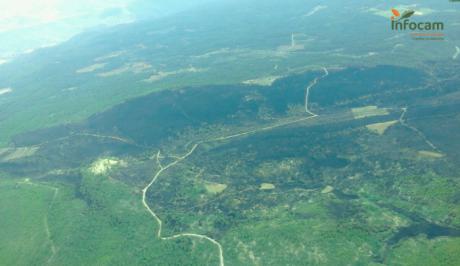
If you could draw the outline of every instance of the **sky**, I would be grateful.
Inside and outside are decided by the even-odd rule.
[[[95,27],[106,26],[132,22],[140,18],[157,17],[182,10],[210,0],[0,0],[0,64],[19,54],[30,52],[38,48],[54,45],[64,41],[81,32]]]
[[[63,22],[70,19],[89,17],[91,18],[102,15],[106,10],[116,10],[128,12],[128,8],[135,0],[46,0],[0,0],[0,32],[15,30],[32,27],[40,25],[45,25],[50,23]],[[119,18],[125,20],[127,18],[124,16]],[[121,13],[117,15],[127,15]]]

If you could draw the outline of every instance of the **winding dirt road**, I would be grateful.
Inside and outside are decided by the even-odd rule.
[[[310,111],[308,106],[310,90],[322,79],[329,75],[328,69],[324,67],[323,69],[325,73],[323,76],[315,78],[306,89],[305,98],[305,107],[306,113],[310,114],[311,116],[287,122],[280,123],[256,129],[230,135],[207,140],[200,141],[192,146],[192,147],[187,153],[182,156],[173,156],[171,157],[177,159],[165,166],[162,165],[161,160],[161,151],[158,151],[155,159],[159,167],[159,169],[148,184],[142,191],[142,202],[144,206],[150,214],[156,221],[158,225],[157,237],[162,240],[170,240],[185,237],[189,237],[207,240],[214,244],[218,249],[220,265],[221,266],[225,265],[222,245],[217,240],[205,235],[190,233],[182,233],[167,237],[162,237],[162,221],[150,207],[147,202],[147,192],[158,179],[162,173],[176,165],[191,156],[200,144],[227,140],[239,137],[257,133],[301,122],[310,119],[320,116]]]
[[[305,99],[305,109],[306,113],[310,114],[315,117],[319,116],[318,115],[312,112],[308,107],[309,102],[310,90],[322,79],[323,79],[329,75],[327,68],[323,67],[323,69],[325,73],[323,76],[315,78],[313,82],[306,88]]]
[[[415,127],[410,125],[407,123],[407,119],[405,119],[406,114],[409,108],[405,107],[401,109],[403,110],[403,111],[399,119],[400,124],[408,128],[416,133],[423,139],[425,143],[429,146],[435,151],[439,153],[442,153],[442,151],[427,138],[424,133]]]

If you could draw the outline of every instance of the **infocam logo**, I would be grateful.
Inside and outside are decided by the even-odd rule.
[[[423,31],[429,31],[434,30],[439,31],[444,30],[444,22],[413,22],[408,19],[415,14],[415,11],[411,10],[404,11],[402,14],[396,9],[392,9],[393,16],[391,18],[391,26],[392,30],[409,30],[416,31],[414,30]]]
[[[444,33],[439,33],[444,30],[444,22],[435,22],[427,21],[421,22],[417,21],[411,21],[411,17],[416,13],[414,10],[406,10],[401,14],[398,10],[393,8],[391,11],[393,15],[391,18],[391,29],[395,31],[413,31],[412,35],[414,39],[421,40],[428,40],[426,39],[435,40],[443,40]],[[414,32],[417,31],[418,33]]]

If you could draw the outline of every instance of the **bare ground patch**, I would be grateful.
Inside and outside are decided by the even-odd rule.
[[[352,108],[352,112],[355,119],[359,119],[368,117],[377,116],[388,115],[389,113],[387,109],[385,108],[380,108],[376,106],[364,106],[366,107]]]
[[[367,129],[377,134],[382,135],[386,132],[386,130],[395,124],[399,123],[398,122],[397,120],[392,120],[394,121],[391,121],[380,123],[371,124],[366,126]]]

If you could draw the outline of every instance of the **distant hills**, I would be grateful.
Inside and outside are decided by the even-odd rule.
[[[241,83],[250,80],[262,80],[275,76],[283,76],[325,66],[334,68],[353,65],[368,66],[379,64],[392,64],[422,68],[430,67],[429,60],[452,62],[460,29],[454,22],[458,15],[458,7],[448,3],[427,3],[422,7],[428,17],[442,17],[446,22],[446,40],[442,42],[414,42],[406,33],[394,32],[389,29],[390,4],[373,4],[366,1],[354,1],[345,5],[340,1],[330,1],[325,5],[303,0],[271,1],[236,1],[214,2],[162,18],[145,20],[113,27],[95,29],[76,36],[64,43],[23,55],[8,63],[0,65],[0,89],[8,89],[10,93],[0,95],[0,142],[4,147],[15,134],[53,125],[78,121],[128,99],[162,89],[179,88],[186,86]],[[148,13],[150,9],[144,3],[135,6]]]

